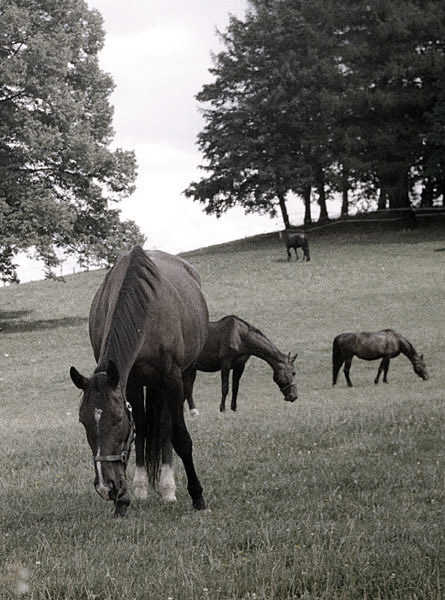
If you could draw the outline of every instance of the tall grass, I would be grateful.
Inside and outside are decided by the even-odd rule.
[[[36,600],[130,599],[218,600],[357,599],[438,600],[445,596],[445,426],[443,395],[444,317],[443,253],[438,252],[445,244],[440,232],[418,233],[312,239],[310,263],[288,263],[280,240],[268,238],[228,245],[190,254],[187,258],[199,269],[212,319],[234,312],[261,329],[283,351],[297,352],[299,399],[293,404],[284,403],[267,364],[254,358],[249,361],[241,383],[237,413],[219,414],[220,386],[218,374],[198,374],[194,393],[202,415],[186,419],[193,439],[195,461],[209,508],[204,514],[192,511],[182,467],[177,463],[178,503],[165,505],[154,491],[146,501],[133,501],[125,519],[113,520],[111,507],[98,497],[92,485],[93,469],[85,434],[78,422],[78,395],[67,374],[71,363],[87,374],[94,366],[87,330],[88,306],[105,273],[95,272],[68,277],[66,283],[40,282],[0,290],[0,427],[1,431],[0,598],[8,600],[19,596]],[[331,343],[340,331],[393,327],[407,337],[424,356],[432,378],[422,383],[404,356],[391,362],[388,385],[372,383],[379,363],[354,360],[350,374],[355,388],[348,389],[341,372],[337,388],[331,388]]]

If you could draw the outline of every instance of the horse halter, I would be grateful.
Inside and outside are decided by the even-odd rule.
[[[132,408],[130,404],[123,393],[123,395],[129,421],[130,427],[123,451],[119,454],[115,455],[110,455],[100,456],[93,455],[93,459],[94,463],[101,462],[122,462],[126,468],[130,454],[131,446],[134,439],[135,429],[135,425],[132,412]]]
[[[287,391],[295,384],[291,383],[283,386],[279,386],[280,391],[285,395],[286,395]]]

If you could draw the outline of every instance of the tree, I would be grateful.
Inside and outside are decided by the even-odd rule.
[[[88,251],[103,259],[108,235],[113,235],[117,227],[125,229],[125,224],[118,225],[119,212],[109,207],[109,203],[118,201],[133,191],[136,169],[134,153],[119,149],[112,151],[108,148],[113,138],[112,119],[113,111],[108,99],[114,87],[111,77],[100,70],[97,57],[104,41],[102,19],[97,11],[89,10],[84,0],[2,0],[0,8],[0,271],[5,279],[11,279],[14,272],[14,257],[19,251],[33,249],[49,268],[57,263],[56,249],[74,253]],[[140,241],[142,236],[133,223],[128,223],[132,241]],[[100,227],[93,226],[100,220]]]
[[[205,106],[206,126],[198,137],[198,144],[205,158],[205,177],[189,186],[185,194],[205,204],[206,212],[220,214],[235,204],[240,204],[249,212],[282,213],[285,226],[290,225],[285,202],[287,193],[291,191],[303,197],[306,213],[304,222],[310,222],[311,190],[317,190],[321,221],[327,218],[326,199],[333,191],[342,193],[342,214],[348,214],[350,190],[359,190],[368,197],[379,197],[380,207],[405,208],[411,205],[414,186],[420,181],[427,184],[423,202],[430,202],[445,190],[443,126],[445,112],[443,74],[444,70],[445,9],[442,1],[398,0],[289,0],[285,1],[250,0],[250,9],[244,21],[232,18],[223,39],[226,49],[214,58],[213,82],[203,87],[197,97]]]
[[[325,188],[328,178],[327,170],[331,162],[329,142],[329,113],[334,107],[330,95],[323,93],[314,94],[314,87],[322,88],[327,80],[331,84],[338,76],[329,47],[329,38],[319,36],[300,9],[300,2],[281,2],[251,1],[252,9],[244,21],[232,18],[227,32],[223,37],[226,49],[214,58],[215,67],[210,72],[216,77],[213,83],[205,85],[197,97],[200,102],[206,103],[204,114],[207,124],[198,137],[198,144],[207,161],[202,168],[210,175],[190,185],[184,194],[206,204],[205,211],[219,215],[235,204],[241,204],[247,212],[261,212],[273,215],[280,209],[285,227],[290,225],[286,207],[286,195],[290,191],[303,195],[307,200],[313,185],[319,190],[322,217],[326,218]]]
[[[354,152],[348,154],[347,159],[355,162],[354,168],[357,178],[375,194],[380,190],[379,208],[408,208],[411,204],[411,194],[419,173],[419,160],[422,164],[428,133],[427,115],[437,110],[437,103],[444,104],[437,93],[437,81],[444,68],[443,44],[445,29],[443,2],[412,0],[403,2],[375,0],[345,0],[335,14],[335,29],[338,40],[337,47],[338,60],[347,81],[345,99],[349,106],[349,122],[355,130]]]

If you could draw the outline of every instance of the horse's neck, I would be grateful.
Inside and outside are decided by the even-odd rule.
[[[400,336],[400,350],[408,359],[412,361],[417,357],[417,353],[413,346],[412,345],[407,339],[402,336]]]
[[[284,361],[285,357],[269,339],[259,332],[249,332],[244,338],[246,348],[250,354],[264,360],[275,370],[278,364],[282,363]]]

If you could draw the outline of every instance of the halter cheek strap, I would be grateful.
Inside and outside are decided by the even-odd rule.
[[[126,467],[130,454],[131,446],[134,439],[135,429],[135,425],[131,406],[127,399],[125,398],[125,394],[123,393],[124,400],[128,418],[130,425],[129,433],[127,438],[125,444],[123,451],[119,454],[115,455],[110,455],[100,456],[93,455],[93,459],[94,463],[101,462],[122,462]],[[98,373],[107,373],[105,372],[99,371]]]

